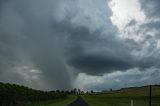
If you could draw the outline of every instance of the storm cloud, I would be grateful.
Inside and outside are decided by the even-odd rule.
[[[134,15],[128,10],[123,10],[122,6],[129,6],[115,0],[66,0],[26,0],[1,0],[0,3],[0,81],[17,83],[26,85],[40,89],[70,89],[75,87],[74,80],[82,73],[91,76],[103,76],[104,74],[120,72],[124,73],[128,70],[133,70],[136,68],[145,72],[152,67],[159,68],[160,63],[159,54],[160,41],[159,36],[159,15],[158,11],[159,5],[159,0],[148,1],[150,0],[132,0],[134,6],[130,7]],[[115,6],[123,5],[119,7],[115,7]],[[126,80],[130,77],[126,76]],[[115,8],[121,8],[118,10]],[[126,4],[130,2],[126,2]]]
[[[14,82],[27,85],[34,86],[35,84],[35,88],[44,89],[70,89],[71,87],[70,79],[67,71],[65,67],[63,56],[63,44],[59,43],[60,38],[58,33],[53,30],[55,26],[51,25],[52,19],[51,21],[52,15],[52,9],[53,11],[55,6],[59,2],[45,1],[41,0],[41,1],[37,0],[31,1],[33,0],[27,1],[23,0],[16,0],[14,1],[3,2],[3,7],[1,10],[1,20],[0,18],[1,23],[0,27],[1,27],[0,33],[1,47],[0,51],[1,57],[0,61],[1,65],[1,81],[10,82]],[[40,83],[40,85],[36,85],[35,83]],[[43,88],[40,86],[43,85]]]

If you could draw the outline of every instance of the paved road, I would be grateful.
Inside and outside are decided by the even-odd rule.
[[[66,106],[89,106],[83,99],[82,97],[78,96],[77,99],[68,105]]]

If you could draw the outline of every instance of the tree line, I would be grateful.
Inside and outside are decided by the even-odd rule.
[[[56,91],[45,91],[37,90],[23,86],[18,85],[14,84],[4,83],[0,82],[0,106],[15,106],[19,104],[20,103],[42,101],[52,100],[55,99],[62,98],[66,97],[66,93],[58,90]]]

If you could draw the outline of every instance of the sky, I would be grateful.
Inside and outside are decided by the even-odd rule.
[[[0,0],[0,82],[21,84],[27,86],[37,89],[48,90],[58,89],[63,90],[69,90],[75,88],[79,88],[83,90],[94,90],[98,91],[110,89],[117,89],[125,87],[140,86],[151,84],[160,84],[160,37],[160,0]]]

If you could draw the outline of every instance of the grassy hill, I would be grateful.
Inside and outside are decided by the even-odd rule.
[[[149,86],[144,86],[142,87],[137,87],[123,88],[119,90],[104,92],[100,93],[96,93],[87,95],[83,95],[83,97],[86,101],[87,102],[92,106],[130,106],[130,103],[132,99],[134,103],[134,106],[149,106]],[[160,86],[158,85],[153,85],[152,88],[152,106],[160,106]]]

